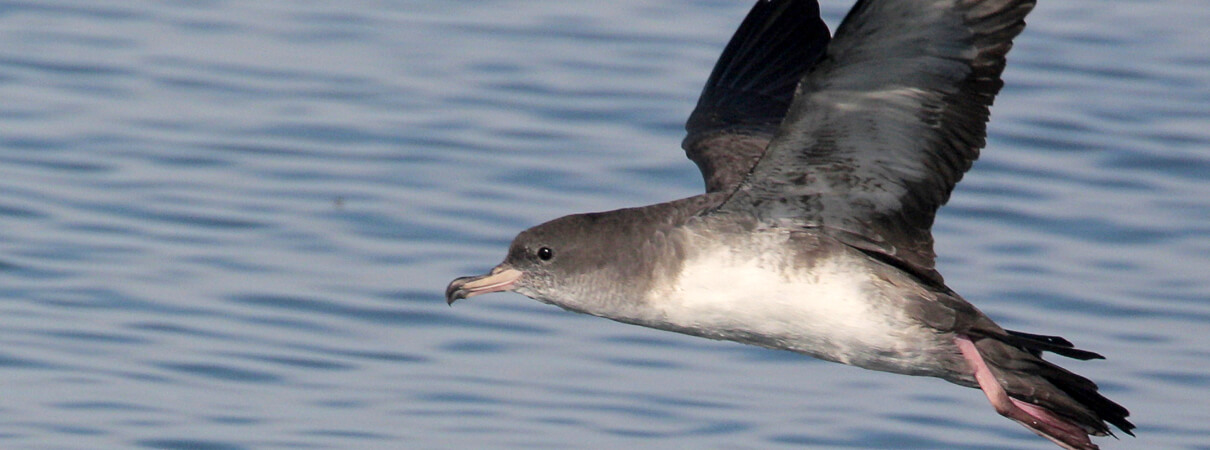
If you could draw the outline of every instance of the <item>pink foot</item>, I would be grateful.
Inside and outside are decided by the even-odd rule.
[[[1022,424],[1037,434],[1050,440],[1062,447],[1072,450],[1094,450],[1099,448],[1089,440],[1088,433],[1073,423],[1056,415],[1040,406],[1009,397],[988,366],[970,338],[964,335],[956,335],[955,343],[974,372],[974,377],[996,411],[1003,416]]]

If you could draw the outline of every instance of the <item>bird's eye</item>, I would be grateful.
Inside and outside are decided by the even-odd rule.
[[[541,247],[537,252],[538,258],[544,261],[548,261],[552,259],[554,255],[552,249],[548,247]]]

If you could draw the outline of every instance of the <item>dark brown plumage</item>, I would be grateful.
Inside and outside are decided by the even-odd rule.
[[[935,267],[931,228],[936,213],[984,147],[990,106],[1001,87],[1006,55],[1034,4],[1033,0],[859,0],[830,40],[814,0],[759,0],[721,55],[688,122],[683,147],[702,172],[706,194],[650,206],[562,217],[522,232],[511,244],[507,258],[487,275],[455,279],[446,290],[447,301],[508,289],[569,310],[671,331],[786,350],[874,370],[935,377],[983,391],[997,412],[1068,449],[1096,449],[1088,436],[1111,434],[1109,424],[1131,435],[1128,410],[1099,394],[1097,384],[1043,359],[1044,351],[1081,360],[1102,358],[1061,338],[1005,330],[947,286]]]

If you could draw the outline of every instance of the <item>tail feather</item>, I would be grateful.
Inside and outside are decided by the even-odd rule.
[[[995,335],[977,342],[979,350],[1000,373],[998,377],[1010,397],[1044,407],[1053,413],[1071,420],[1096,435],[1112,435],[1107,423],[1132,436],[1135,425],[1126,419],[1130,414],[1127,409],[1099,393],[1097,384],[1089,379],[1042,359],[1041,354],[1046,351],[1082,360],[1103,359],[1101,355],[1088,351],[1076,349],[1072,343],[1060,337],[1039,335],[1010,331],[1005,335]]]
[[[1089,351],[1074,348],[1074,346],[1070,341],[1058,336],[1039,335],[1010,330],[1005,330],[1009,336],[997,337],[1001,341],[1030,352],[1039,358],[1042,351],[1047,351],[1064,356],[1080,360],[1105,359],[1102,355]]]
[[[1043,361],[1043,363],[1051,369],[1042,374],[1046,380],[1077,402],[1093,412],[1098,419],[1113,425],[1128,435],[1134,436],[1133,430],[1136,426],[1127,420],[1129,412],[1126,408],[1107,398],[1098,392],[1098,387],[1094,382],[1051,363]],[[1103,432],[1113,435],[1105,426]]]

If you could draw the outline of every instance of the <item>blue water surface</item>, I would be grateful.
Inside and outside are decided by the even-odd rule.
[[[993,413],[980,392],[935,380],[870,372],[785,353],[676,335],[567,313],[512,294],[478,297],[449,309],[441,296],[449,279],[490,269],[517,231],[563,214],[646,204],[693,195],[703,182],[679,148],[683,123],[712,64],[751,2],[710,0],[526,1],[357,1],[325,2],[0,0],[0,323],[0,448],[266,449],[271,448],[1051,448],[1051,444]],[[1008,328],[1062,336],[1107,356],[1107,361],[1065,362],[1132,410],[1139,437],[1098,440],[1107,448],[1210,448],[1210,101],[1210,7],[1188,0],[1042,0],[1011,54],[1005,87],[994,108],[988,148],[936,220],[939,267],[953,287]],[[851,4],[826,0],[823,10],[833,28]]]

